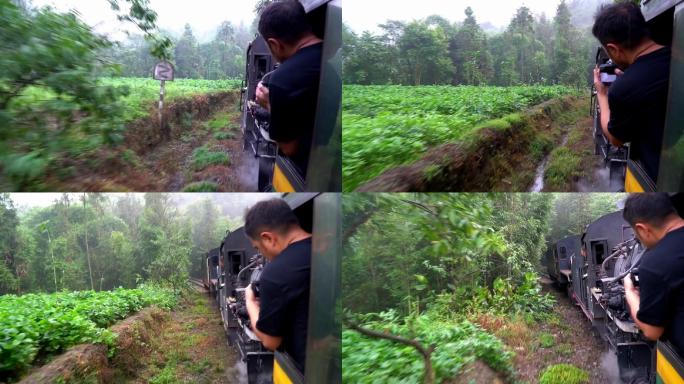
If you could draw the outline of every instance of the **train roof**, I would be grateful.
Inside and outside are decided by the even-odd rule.
[[[220,248],[224,251],[233,250],[255,250],[245,233],[244,228],[245,227],[241,227],[227,234],[222,243]]]
[[[206,258],[211,258],[218,257],[220,253],[220,249],[218,246],[217,248],[212,249],[206,253]]]
[[[556,242],[556,246],[561,246],[561,245],[565,246],[569,248],[575,247],[579,249],[581,245],[581,235],[572,235],[561,239]]]
[[[611,248],[620,243],[630,239],[633,237],[633,232],[630,226],[623,218],[622,211],[618,211],[604,215],[588,225],[582,239],[584,241],[607,240],[609,248]]]
[[[289,204],[290,208],[294,210],[303,205],[309,201],[315,198],[319,193],[288,193],[283,196],[283,199]]]
[[[263,39],[261,35],[257,34],[252,42],[250,42],[247,50],[248,54],[259,55],[270,55],[270,51],[268,46],[264,39]]]
[[[680,3],[684,2],[684,0],[644,0],[641,6],[643,15],[646,20],[649,21],[671,9]]]

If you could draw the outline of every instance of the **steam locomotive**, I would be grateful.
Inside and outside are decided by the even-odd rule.
[[[625,299],[625,292],[622,280],[629,272],[638,276],[638,267],[644,249],[635,237],[630,225],[622,219],[622,212],[618,211],[603,216],[589,224],[581,236],[571,236],[554,243],[546,254],[544,259],[550,278],[562,287],[566,288],[569,296],[583,312],[599,335],[607,342],[609,347],[617,356],[620,379],[626,383],[663,383],[668,384],[681,383],[684,376],[684,360],[665,342],[655,342],[645,339],[630,316]]]
[[[341,371],[339,350],[340,322],[332,314],[339,296],[339,255],[335,242],[330,240],[339,238],[340,195],[336,194],[289,193],[283,197],[293,210],[303,228],[312,234],[314,248],[312,252],[309,315],[306,366],[306,372],[300,372],[289,355],[279,351],[272,352],[264,348],[252,329],[246,308],[245,289],[250,284],[258,290],[260,274],[268,261],[254,249],[246,236],[243,227],[227,232],[220,246],[208,252],[203,265],[204,285],[218,307],[229,344],[235,348],[246,367],[248,384],[261,384],[341,382]]]

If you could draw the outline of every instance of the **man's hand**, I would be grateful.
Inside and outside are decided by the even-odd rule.
[[[650,325],[641,321],[636,317],[640,306],[640,296],[639,289],[633,285],[631,273],[624,277],[623,284],[625,291],[625,299],[627,302],[629,307],[629,311],[632,318],[647,339],[652,340],[656,340],[660,338],[664,332],[664,327]]]
[[[250,283],[245,290],[245,297],[247,310],[250,320],[252,330],[261,341],[265,348],[270,350],[274,350],[279,347],[282,342],[282,337],[277,337],[266,334],[258,330],[257,325],[256,327],[259,318],[260,304],[257,298],[255,296]]]
[[[606,96],[607,98],[608,92],[608,86],[604,85],[601,81],[600,76],[600,71],[598,66],[597,65],[594,69],[594,85],[599,96]]]
[[[600,125],[604,135],[612,145],[619,147],[625,144],[611,134],[608,129],[608,124],[610,120],[610,111],[608,97],[608,87],[601,82],[600,77],[600,71],[597,65],[594,70],[594,83],[597,93],[597,100],[601,113]],[[619,74],[622,74],[621,70]]]
[[[250,284],[246,287],[245,292],[245,298],[247,303],[251,303],[255,305],[257,309],[258,307],[259,309],[259,302],[255,295],[251,284]]]
[[[266,109],[270,112],[269,92],[268,88],[264,86],[262,82],[259,82],[256,89],[256,94],[255,99],[257,103]]]
[[[632,277],[631,272],[624,277],[623,281],[623,285],[626,293],[629,291],[631,292],[638,297],[640,296],[638,288],[634,286]]]

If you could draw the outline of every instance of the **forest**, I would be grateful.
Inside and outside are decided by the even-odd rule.
[[[477,17],[469,6],[464,10],[465,18],[462,22],[453,23],[438,14],[423,19],[410,21],[388,20],[378,25],[382,32],[378,34],[367,31],[357,32],[344,25],[343,80],[345,84],[393,84],[416,85],[447,84],[511,86],[524,84],[533,85],[563,84],[582,87],[589,84],[590,69],[594,64],[595,49],[598,44],[591,34],[590,28],[593,23],[593,14],[601,0],[561,0],[558,5],[556,14],[552,17],[544,14],[534,15],[528,7],[520,6],[503,32],[490,25],[486,31],[477,21]]]
[[[189,274],[199,276],[201,263],[207,251],[218,246],[226,231],[238,227],[241,220],[240,213],[233,217],[222,214],[221,209],[214,200],[207,198],[181,207],[172,194],[158,193],[113,195],[87,193],[83,194],[64,194],[51,205],[44,207],[16,207],[11,194],[2,194],[0,198],[1,233],[0,246],[4,261],[0,266],[0,293],[54,292],[80,290],[110,290],[118,287],[133,288],[140,282],[151,280],[168,282],[172,284],[184,284]]]
[[[551,362],[578,364],[570,358],[579,347],[566,339],[578,331],[565,324],[560,300],[565,300],[543,283],[541,259],[549,244],[571,234],[581,234],[587,224],[604,214],[618,210],[622,194],[467,194],[408,194],[348,194],[343,197],[343,257],[342,284],[344,314],[343,349],[344,382],[390,383],[400,377],[407,382],[428,382],[424,359],[431,362],[435,382],[470,382],[493,382],[495,378],[503,381],[586,382],[589,374],[578,367],[566,367]],[[578,381],[545,381],[541,379],[546,369],[555,372],[548,377],[562,378],[558,370],[583,379]],[[368,334],[369,331],[416,341],[420,347]],[[471,376],[478,371],[490,372],[491,376]],[[571,305],[568,313],[581,317]],[[580,321],[578,326],[590,326]]]

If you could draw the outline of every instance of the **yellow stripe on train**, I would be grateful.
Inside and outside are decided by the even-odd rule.
[[[643,187],[638,181],[634,175],[628,167],[627,170],[625,180],[625,191],[630,193],[634,193],[645,192],[644,188]]]
[[[274,359],[273,376],[273,383],[276,384],[292,384],[293,382],[284,370],[280,365],[277,360]]]
[[[273,186],[276,192],[295,192],[295,189],[277,164],[274,166],[273,181]]]
[[[660,350],[657,350],[656,369],[658,377],[657,383],[670,384],[684,384],[684,380],[672,365],[665,357]]]

